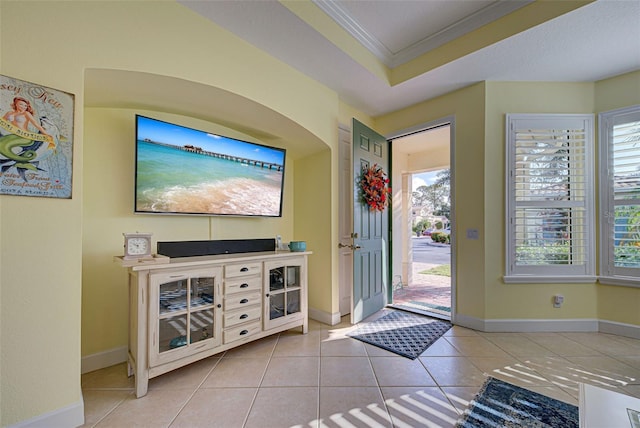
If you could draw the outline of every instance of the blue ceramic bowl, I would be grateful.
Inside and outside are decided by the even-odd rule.
[[[291,241],[289,244],[289,249],[293,252],[301,252],[306,251],[306,242],[304,241]]]

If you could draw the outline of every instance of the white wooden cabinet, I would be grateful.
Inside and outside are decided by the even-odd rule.
[[[303,334],[308,332],[307,282],[307,256],[312,252],[261,252],[171,259],[169,263],[157,264],[137,264],[129,267],[129,374],[135,376],[136,396],[141,397],[147,393],[149,379],[207,357],[264,337],[300,326]]]

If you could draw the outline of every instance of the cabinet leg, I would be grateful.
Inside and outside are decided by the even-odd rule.
[[[135,384],[136,398],[141,398],[147,394],[149,377],[147,371],[141,371],[136,373],[135,378]]]

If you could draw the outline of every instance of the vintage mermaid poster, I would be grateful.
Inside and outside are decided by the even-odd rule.
[[[0,75],[0,194],[24,196],[33,196],[71,199],[72,194],[72,168],[73,138],[74,95],[10,77]]]

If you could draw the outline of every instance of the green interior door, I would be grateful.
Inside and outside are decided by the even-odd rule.
[[[360,187],[362,169],[378,164],[389,177],[389,144],[385,138],[353,118],[352,135],[352,154],[354,185],[353,223],[353,294],[352,323],[358,322],[381,309],[385,306],[388,286],[389,246],[389,224],[388,207],[383,211],[371,211],[367,204],[363,202]]]

